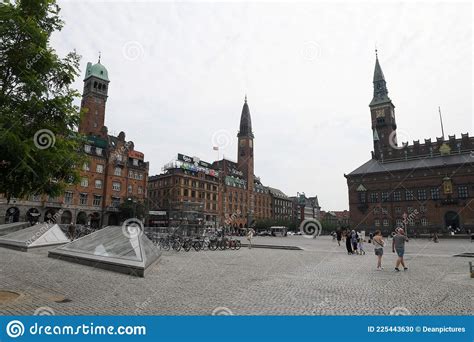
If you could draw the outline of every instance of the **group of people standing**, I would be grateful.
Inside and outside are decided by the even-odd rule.
[[[339,247],[341,244],[341,239],[345,238],[346,247],[348,254],[354,254],[365,255],[364,247],[363,242],[364,242],[363,238],[360,233],[356,232],[355,230],[342,232],[339,229],[336,233],[336,237]]]

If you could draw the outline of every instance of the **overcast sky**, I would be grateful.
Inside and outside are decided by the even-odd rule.
[[[441,105],[446,135],[473,132],[472,4],[380,2],[296,3],[239,2],[235,3],[190,2],[186,3],[167,2],[73,1],[59,1],[66,24],[62,31],[53,36],[52,45],[61,56],[74,49],[82,56],[81,76],[74,85],[81,91],[87,61],[97,62],[98,50],[102,53],[102,63],[108,69],[110,81],[105,123],[111,134],[123,131],[150,163],[150,175],[160,173],[163,165],[182,153],[210,162],[218,157],[213,145],[220,145],[220,155],[236,161],[237,134],[244,97],[247,93],[255,138],[255,172],[265,185],[279,188],[290,196],[302,191],[311,196],[318,195],[323,211],[348,209],[346,180],[343,175],[350,172],[369,159],[372,143],[369,103],[372,98],[372,81],[375,59],[374,49],[377,45],[390,96],[395,106],[399,141],[433,138],[441,135],[437,108]]]

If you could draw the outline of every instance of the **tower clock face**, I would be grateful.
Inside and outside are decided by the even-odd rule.
[[[244,147],[245,143],[245,141],[244,140],[240,140],[240,147]]]
[[[381,110],[377,110],[376,113],[376,118],[379,118],[384,117],[384,111],[382,108]]]

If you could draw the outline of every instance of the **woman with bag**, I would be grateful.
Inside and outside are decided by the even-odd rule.
[[[381,265],[382,255],[383,257],[383,248],[385,244],[385,240],[384,242],[380,229],[375,232],[375,235],[372,240],[374,245],[374,250],[375,254],[377,257],[377,270],[381,271],[383,268]]]

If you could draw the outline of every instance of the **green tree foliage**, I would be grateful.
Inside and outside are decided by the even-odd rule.
[[[62,29],[63,23],[59,16],[59,9],[54,0],[21,0],[13,2],[3,2],[0,6],[0,87],[0,193],[4,194],[9,202],[11,197],[22,198],[32,194],[60,195],[68,183],[76,183],[79,178],[78,166],[82,164],[85,157],[77,153],[83,140],[75,130],[80,120],[79,108],[72,103],[80,94],[69,87],[79,74],[79,64],[80,56],[72,51],[61,60],[49,43],[52,32]]]

